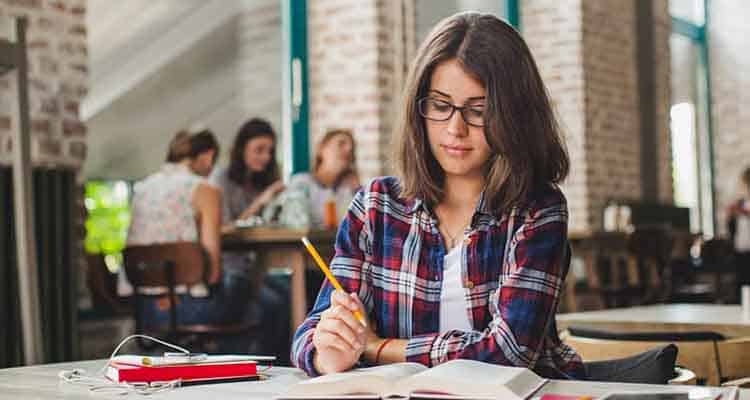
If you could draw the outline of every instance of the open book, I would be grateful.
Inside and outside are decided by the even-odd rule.
[[[497,399],[520,400],[528,398],[548,381],[525,368],[507,367],[470,360],[457,359],[429,368],[417,363],[400,363],[354,370],[341,373],[326,375],[303,381],[292,386],[278,399],[313,398],[340,399],[371,399],[396,397],[460,399],[464,398],[479,399]]]

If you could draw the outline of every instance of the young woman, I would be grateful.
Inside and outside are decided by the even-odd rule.
[[[223,225],[231,224],[236,220],[258,215],[262,210],[279,192],[284,190],[284,185],[279,179],[279,172],[275,157],[276,134],[269,122],[259,118],[253,118],[245,123],[238,132],[233,144],[228,168],[216,172],[211,178],[212,183],[220,188],[223,194]],[[274,278],[258,279],[264,276],[264,272],[258,268],[255,254],[250,252],[223,252],[222,257],[224,272],[235,284],[232,289],[244,292],[249,300],[259,300],[253,306],[267,332],[276,333],[261,336],[261,352],[272,353],[277,356],[278,364],[287,365],[289,334],[289,312],[286,276],[278,276]]]
[[[127,246],[188,241],[201,243],[209,255],[210,269],[208,283],[219,287],[223,286],[220,253],[221,193],[197,173],[209,174],[219,150],[218,142],[209,130],[192,135],[180,131],[171,142],[166,163],[156,172],[136,183],[131,208],[131,221],[128,231]],[[190,293],[180,295],[177,312],[179,323],[222,323],[237,317],[238,310],[246,306],[222,290],[217,295],[207,296],[204,289],[191,288]],[[143,311],[146,325],[163,323],[168,320],[167,299],[161,299],[148,304]],[[122,278],[119,290],[122,295],[132,293],[132,287]],[[125,279],[124,270],[121,277]]]
[[[526,44],[514,29],[492,15],[463,12],[440,22],[421,46],[406,83],[402,118],[396,132],[398,177],[374,179],[357,194],[339,230],[332,270],[348,293],[336,292],[326,281],[310,314],[296,332],[292,350],[293,362],[312,376],[350,369],[360,361],[372,364],[412,361],[431,366],[459,357],[494,363],[531,368],[543,376],[581,378],[585,375],[580,356],[562,343],[551,327],[568,267],[564,262],[567,249],[567,202],[556,184],[566,177],[569,163],[545,88]],[[369,317],[366,327],[354,317],[355,310]]]
[[[730,235],[735,253],[737,272],[737,284],[739,297],[741,301],[741,287],[744,285],[750,285],[750,166],[743,171],[740,178],[741,182],[741,196],[728,207],[727,212],[727,217]]]
[[[236,135],[231,151],[229,167],[218,171],[211,177],[211,181],[222,189],[224,197],[224,207],[223,211],[224,223],[228,224],[239,219],[244,219],[259,214],[263,208],[267,204],[280,192],[284,190],[284,186],[279,177],[278,165],[275,159],[276,133],[268,122],[259,118],[253,118],[245,123]]]
[[[354,138],[350,130],[336,129],[327,132],[318,144],[316,148],[312,173],[297,173],[290,180],[287,191],[305,191],[310,203],[311,225],[316,226],[326,225],[325,210],[326,202],[333,201],[337,208],[336,223],[338,223],[337,215],[343,215],[360,184],[356,168],[356,158]]]

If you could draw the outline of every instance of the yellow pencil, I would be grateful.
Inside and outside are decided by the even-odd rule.
[[[329,281],[331,282],[335,289],[346,293],[346,292],[331,272],[327,265],[322,259],[317,251],[306,237],[302,237],[302,241],[308,251],[312,256]],[[364,325],[366,326],[366,322],[363,316],[360,311],[355,311],[354,314],[357,319]]]

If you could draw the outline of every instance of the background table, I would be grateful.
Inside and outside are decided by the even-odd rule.
[[[727,337],[741,337],[750,336],[750,320],[742,318],[741,307],[737,305],[695,304],[662,304],[655,305],[561,314],[557,315],[557,328],[563,330],[570,326],[589,327],[624,332],[644,331],[677,332],[712,331],[723,334]]]
[[[314,244],[326,262],[329,262],[333,252],[336,230],[293,229],[280,227],[254,227],[250,228],[234,228],[222,230],[222,249],[233,251],[255,251],[259,256],[261,265],[268,267],[271,259],[277,260],[285,259],[292,271],[290,288],[291,326],[292,333],[302,323],[307,311],[305,272],[306,265],[313,265],[306,262],[308,255],[300,239],[305,236]]]
[[[0,370],[0,399],[58,399],[81,400],[123,398],[144,400],[143,396],[133,394],[122,396],[91,395],[86,388],[61,382],[57,376],[60,371],[81,368],[91,372],[98,371],[104,364],[103,360],[56,364],[50,364]],[[302,371],[291,368],[274,367],[268,373],[269,379],[262,381],[246,382],[193,386],[185,387],[147,397],[153,399],[202,400],[208,398],[236,400],[269,399],[284,392],[287,387],[306,378]],[[703,391],[707,394],[716,393],[717,389],[693,386],[651,385],[605,383],[576,381],[553,381],[547,383],[537,395],[548,393],[599,396],[612,391],[687,391],[692,390]],[[740,390],[740,400],[750,400],[750,390]]]

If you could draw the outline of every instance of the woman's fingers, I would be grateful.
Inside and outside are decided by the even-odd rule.
[[[339,306],[335,306],[328,315],[319,322],[318,327],[328,332],[336,334],[344,339],[354,347],[361,346],[364,332],[362,325],[356,319],[351,312]]]
[[[364,307],[362,303],[359,299],[357,295],[353,293],[349,294],[336,290],[331,296],[332,302],[332,306],[337,305],[342,306],[349,310],[352,314],[358,311],[365,315]]]
[[[316,345],[320,345],[338,348],[343,351],[357,352],[363,345],[358,338],[346,325],[343,321],[335,319],[328,319],[330,320],[321,321],[316,328],[316,337],[317,341]]]
[[[358,309],[363,313],[364,316],[365,312],[365,308],[364,305],[356,293],[350,293],[349,296],[353,301],[354,302],[354,306]]]

